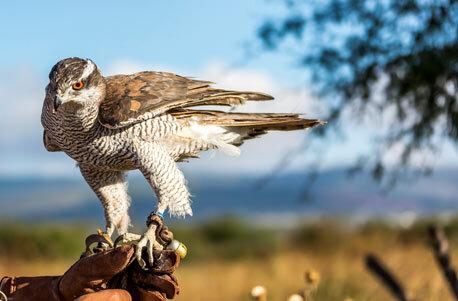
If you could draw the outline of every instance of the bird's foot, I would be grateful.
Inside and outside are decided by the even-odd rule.
[[[140,240],[142,236],[138,234],[132,233],[124,233],[117,237],[114,243],[115,247],[119,245],[126,244],[136,243]]]
[[[153,250],[161,250],[164,248],[156,239],[156,233],[158,226],[156,223],[151,223],[148,227],[148,229],[141,237],[136,247],[136,258],[139,264],[143,269],[147,269],[146,262],[142,258],[142,254],[144,247],[147,250],[148,262],[150,266],[153,266],[154,260],[153,254]]]
[[[95,243],[98,243],[95,249],[102,250],[106,250],[112,248],[113,248],[114,245],[109,234],[105,232],[100,229],[99,228],[96,234],[92,234],[86,237],[85,242],[85,244],[86,248],[84,254],[83,252],[83,256],[87,256],[93,254],[94,252],[92,248],[91,250],[91,246]]]

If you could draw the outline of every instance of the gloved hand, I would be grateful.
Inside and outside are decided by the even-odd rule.
[[[166,298],[174,298],[178,292],[178,285],[175,278],[172,274],[178,265],[180,260],[179,256],[173,251],[167,250],[155,252],[155,265],[146,271],[140,268],[134,258],[134,246],[127,245],[94,254],[79,260],[62,276],[22,277],[6,277],[1,282],[0,290],[5,294],[7,298],[16,301],[32,300],[37,301],[98,301],[107,300],[128,301],[133,299],[143,301],[162,301]]]
[[[134,300],[145,301],[164,301],[167,299],[173,299],[179,292],[179,288],[176,277],[173,274],[180,262],[180,258],[178,254],[171,250],[153,251],[154,261],[154,265],[145,270],[140,267],[137,260],[133,260],[126,270],[120,273],[109,282],[109,288],[124,289],[130,293]]]

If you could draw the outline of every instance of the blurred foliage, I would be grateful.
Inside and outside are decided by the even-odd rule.
[[[333,0],[317,1],[295,0],[276,0],[284,5],[287,11],[265,21],[258,29],[258,36],[264,50],[279,52],[298,61],[301,67],[311,71],[316,92],[333,100],[329,114],[326,118],[329,122],[328,126],[320,128],[322,135],[332,126],[339,127],[345,113],[351,113],[345,120],[360,120],[370,112],[370,121],[382,123],[382,119],[373,117],[386,116],[390,124],[374,145],[374,150],[363,156],[356,162],[354,171],[369,166],[375,179],[393,185],[398,177],[412,172],[411,165],[420,165],[418,171],[428,174],[432,168],[429,162],[418,163],[418,157],[423,157],[425,153],[434,155],[445,138],[457,143],[458,139],[458,105],[457,101],[458,73],[458,1],[450,0],[425,1],[421,0],[391,0],[383,1],[361,0]],[[386,156],[396,157],[395,168],[388,167]]]
[[[291,230],[287,235],[289,244],[293,248],[308,248],[314,250],[318,249],[324,251],[335,252],[339,245],[343,245],[348,238],[349,233],[347,228],[342,226],[342,224],[337,221],[326,220],[318,223],[308,224],[302,224]]]
[[[176,238],[186,244],[189,250],[188,259],[184,263],[192,261],[209,260],[231,260],[244,258],[264,260],[284,251],[294,251],[327,254],[338,252],[343,249],[353,248],[359,250],[382,244],[390,244],[399,246],[413,244],[427,244],[427,226],[438,221],[431,219],[420,220],[408,227],[400,227],[384,221],[373,221],[353,227],[344,221],[324,220],[317,222],[300,224],[292,228],[275,229],[271,226],[253,224],[231,217],[212,220],[201,224],[175,224],[170,227],[174,233]],[[15,258],[28,260],[45,259],[74,259],[79,257],[84,248],[84,239],[94,229],[86,225],[76,224],[42,224],[35,225],[12,223],[0,223],[0,257]],[[451,241],[458,241],[458,219],[453,219],[442,224]]]
[[[176,238],[183,241],[188,247],[190,251],[189,254],[190,258],[205,259],[211,258],[222,259],[231,259],[243,257],[260,258],[266,257],[276,252],[280,247],[280,237],[278,231],[276,231],[249,224],[233,217],[227,217],[207,222],[200,225],[189,226],[183,225],[177,225],[172,227],[174,233]]]
[[[34,260],[38,258],[58,259],[59,258],[78,258],[84,250],[84,239],[90,232],[87,226],[77,225],[55,225],[57,224],[40,225],[12,223],[6,223],[4,222],[0,224],[0,256],[19,258],[27,260]]]

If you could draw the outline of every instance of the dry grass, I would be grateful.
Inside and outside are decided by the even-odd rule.
[[[311,293],[310,300],[343,300],[348,297],[354,300],[393,300],[384,289],[364,268],[362,261],[364,253],[362,249],[361,252],[345,252],[337,254],[323,254],[299,253],[295,252],[280,254],[268,260],[239,260],[235,262],[209,262],[198,264],[191,264],[183,266],[178,273],[179,280],[182,286],[182,295],[176,300],[249,300],[248,293],[253,286],[260,284],[266,286],[268,290],[269,300],[286,300],[286,297],[305,287],[304,278],[304,271],[313,269],[319,272],[321,276],[321,281],[315,291]],[[429,251],[422,246],[410,246],[402,250],[385,250],[381,253],[385,261],[403,281],[407,288],[420,300],[452,300],[442,276],[437,269],[433,258]]]
[[[27,260],[25,261],[17,259],[12,259],[2,258],[0,261],[0,276],[8,275],[9,276],[26,276],[49,275],[60,275],[68,269],[73,262],[70,260],[54,260],[50,261],[41,259],[35,260]]]

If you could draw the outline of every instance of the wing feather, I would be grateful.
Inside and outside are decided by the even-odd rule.
[[[247,100],[258,101],[270,100],[274,97],[263,93],[231,91],[213,88],[211,86],[212,82],[193,79],[166,72],[158,72],[147,71],[128,75],[119,75],[111,76],[106,78],[106,96],[100,107],[100,122],[108,127],[115,128],[131,124],[139,121],[157,116],[174,109],[208,105],[232,106],[244,104]]]

